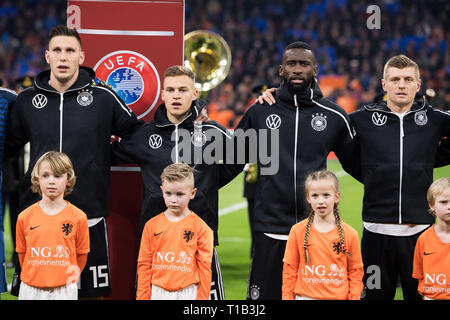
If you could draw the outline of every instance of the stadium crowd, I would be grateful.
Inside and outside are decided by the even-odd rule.
[[[287,0],[232,0],[228,1],[210,0],[185,0],[186,32],[201,29],[213,31],[221,35],[229,45],[232,53],[232,65],[227,79],[219,86],[210,92],[208,109],[210,117],[231,128],[253,100],[252,89],[259,85],[275,85],[279,82],[278,67],[283,48],[292,41],[301,40],[308,42],[316,52],[319,66],[318,78],[325,95],[350,111],[372,101],[381,93],[380,76],[384,62],[393,55],[403,53],[416,60],[421,68],[422,94],[427,94],[433,106],[446,110],[450,108],[450,93],[448,87],[450,73],[448,43],[449,34],[445,28],[450,4],[444,0],[429,1],[381,0],[375,1],[323,0],[309,1]],[[47,67],[43,57],[48,32],[52,27],[65,22],[67,2],[52,0],[24,0],[20,1],[4,0],[0,7],[0,77],[4,86],[12,88],[15,79],[27,75],[33,76],[39,71]],[[381,29],[369,29],[366,24],[367,18],[372,14],[365,11],[370,3],[380,6]]]

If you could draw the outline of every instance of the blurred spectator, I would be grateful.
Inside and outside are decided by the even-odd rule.
[[[37,73],[47,67],[45,60],[42,59],[45,49],[45,45],[48,41],[47,36],[50,28],[58,24],[65,23],[67,1],[45,0],[23,0],[19,1],[7,0],[3,0],[0,6],[0,69],[2,72],[1,76],[6,82],[8,87],[14,87],[14,80],[27,75],[33,77]]]
[[[425,94],[425,89],[432,88],[436,93],[432,105],[442,109],[448,108],[449,102],[448,83],[449,73],[448,32],[446,32],[447,15],[450,5],[447,1],[440,0],[431,2],[396,0],[370,2],[381,8],[381,30],[369,30],[366,26],[368,1],[328,0],[305,1],[289,0],[282,1],[268,0],[263,2],[256,0],[231,0],[217,4],[217,0],[186,0],[186,32],[203,28],[208,25],[211,31],[219,32],[228,43],[232,51],[233,59],[230,73],[226,81],[210,93],[213,102],[227,92],[230,82],[237,93],[234,102],[228,101],[225,105],[235,112],[236,117],[240,117],[251,93],[241,93],[239,89],[246,78],[251,80],[245,84],[251,88],[260,83],[277,83],[278,68],[270,67],[278,65],[282,48],[287,44],[296,40],[303,40],[311,44],[317,55],[319,66],[319,81],[323,78],[337,76],[342,79],[326,89],[326,95],[334,100],[349,112],[367,103],[371,103],[382,91],[379,76],[382,72],[383,64],[389,57],[401,53],[409,55],[421,64],[422,90],[421,94]],[[229,123],[221,123],[227,127]]]
[[[382,74],[383,63],[392,56],[401,53],[408,55],[421,66],[422,93],[431,88],[436,92],[431,105],[445,110],[449,108],[450,98],[448,87],[450,72],[449,34],[446,27],[450,3],[445,0],[426,1],[386,0],[374,0],[369,3],[381,7],[381,30],[371,30],[366,27],[368,1],[361,0],[312,0],[308,1],[288,0],[231,0],[227,1],[211,0],[185,0],[185,33],[203,28],[221,34],[230,46],[232,53],[232,66],[226,81],[210,92],[210,112],[218,112],[217,119],[225,126],[232,126],[245,109],[251,96],[250,88],[262,83],[278,83],[278,64],[282,50],[287,44],[297,40],[303,40],[309,43],[317,54],[318,64],[320,65],[318,78],[334,76],[344,77],[344,87],[327,88],[326,95],[336,101],[340,101],[345,109],[359,108],[366,103],[373,101],[374,97],[382,91],[378,74]],[[33,76],[47,66],[42,58],[48,30],[54,25],[65,22],[67,2],[54,0],[3,0],[0,6],[0,78],[5,82],[3,86],[12,86],[12,80],[25,75]]]

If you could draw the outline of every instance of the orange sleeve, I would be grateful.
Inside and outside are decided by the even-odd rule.
[[[26,252],[26,241],[23,226],[23,220],[19,214],[19,216],[16,225],[16,252],[20,254],[25,254]]]
[[[417,240],[414,253],[412,277],[419,280],[423,279],[423,253],[421,237],[419,236],[418,240]]]
[[[76,242],[76,251],[77,255],[81,255],[88,254],[90,250],[89,230],[87,218],[85,214],[83,212],[83,216],[79,219],[79,223],[77,232],[76,237],[77,235]]]
[[[86,264],[88,255],[87,253],[85,254],[77,254],[77,264],[80,270],[80,274],[82,272]]]
[[[297,236],[294,227],[292,227],[287,242],[283,262],[282,289],[282,300],[294,300],[294,291],[298,276],[298,269],[300,261],[300,257],[298,245]]]
[[[66,270],[66,272],[69,276],[67,278],[67,283],[72,282],[77,282],[86,264],[88,254],[87,253],[85,254],[78,254],[76,255],[77,263],[76,265],[69,265]]]
[[[364,289],[363,280],[364,271],[361,253],[359,245],[358,235],[357,235],[356,231],[352,230],[353,231],[349,237],[349,250],[352,256],[348,258],[348,262],[347,269],[348,277],[349,289],[348,300],[360,300],[362,291]]]
[[[211,288],[212,273],[211,268],[213,249],[214,244],[213,243],[214,239],[213,231],[204,222],[199,229],[199,234],[197,242],[197,251],[196,258],[198,267],[199,281],[197,293],[197,300],[209,300]]]
[[[136,300],[150,300],[151,294],[152,267],[153,253],[151,242],[151,226],[147,223],[144,228],[139,253],[137,266],[137,270],[138,278],[137,285]]]

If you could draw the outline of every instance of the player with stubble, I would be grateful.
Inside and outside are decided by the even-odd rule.
[[[283,265],[282,261],[289,232],[293,225],[306,217],[307,206],[304,200],[304,182],[307,175],[314,171],[325,169],[329,152],[334,151],[346,170],[353,168],[351,157],[354,137],[348,116],[342,108],[324,97],[317,83],[318,66],[312,48],[304,42],[294,42],[284,49],[279,70],[281,82],[275,93],[275,103],[271,105],[256,103],[247,110],[235,131],[253,129],[259,132],[267,132],[269,136],[267,150],[271,150],[271,136],[278,131],[279,137],[279,162],[278,171],[274,174],[259,175],[256,183],[254,223],[255,232],[254,247],[247,297],[248,299],[281,300],[282,269]],[[262,173],[267,165],[258,160],[258,165]],[[245,150],[248,154],[248,143]]]

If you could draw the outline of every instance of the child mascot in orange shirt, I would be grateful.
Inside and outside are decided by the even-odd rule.
[[[75,184],[76,178],[71,161],[65,153],[50,151],[41,156],[36,163],[31,173],[32,190],[40,194],[42,199],[29,207],[19,214],[16,226],[16,248],[21,268],[21,281],[18,300],[76,300],[78,296],[77,282],[81,272],[85,266],[89,249],[89,234],[87,218],[86,214],[68,201],[64,200],[64,196],[71,192]]]
[[[188,205],[190,200],[194,198],[197,190],[194,186],[194,169],[186,164],[176,163],[168,166],[164,169],[161,178],[162,184],[161,188],[167,209],[163,212],[148,221],[145,225],[142,237],[137,266],[138,280],[136,300],[208,300],[210,291],[212,274],[211,267],[214,237],[212,229],[197,215],[189,209]]]
[[[342,221],[338,208],[340,197],[338,180],[334,173],[327,171],[317,171],[308,175],[305,181],[306,200],[310,205],[312,210],[308,213],[308,218],[294,225],[290,232],[283,261],[283,272],[282,295],[283,300],[315,300],[319,299],[330,300],[359,300],[363,289],[363,266],[359,244],[358,234],[352,227]]]
[[[415,249],[412,276],[418,280],[418,291],[422,296],[424,300],[450,300],[450,288],[449,284],[450,274],[450,177],[438,179],[432,183],[427,192],[427,198],[430,208],[429,212],[436,217],[436,223],[421,234],[418,239]]]

